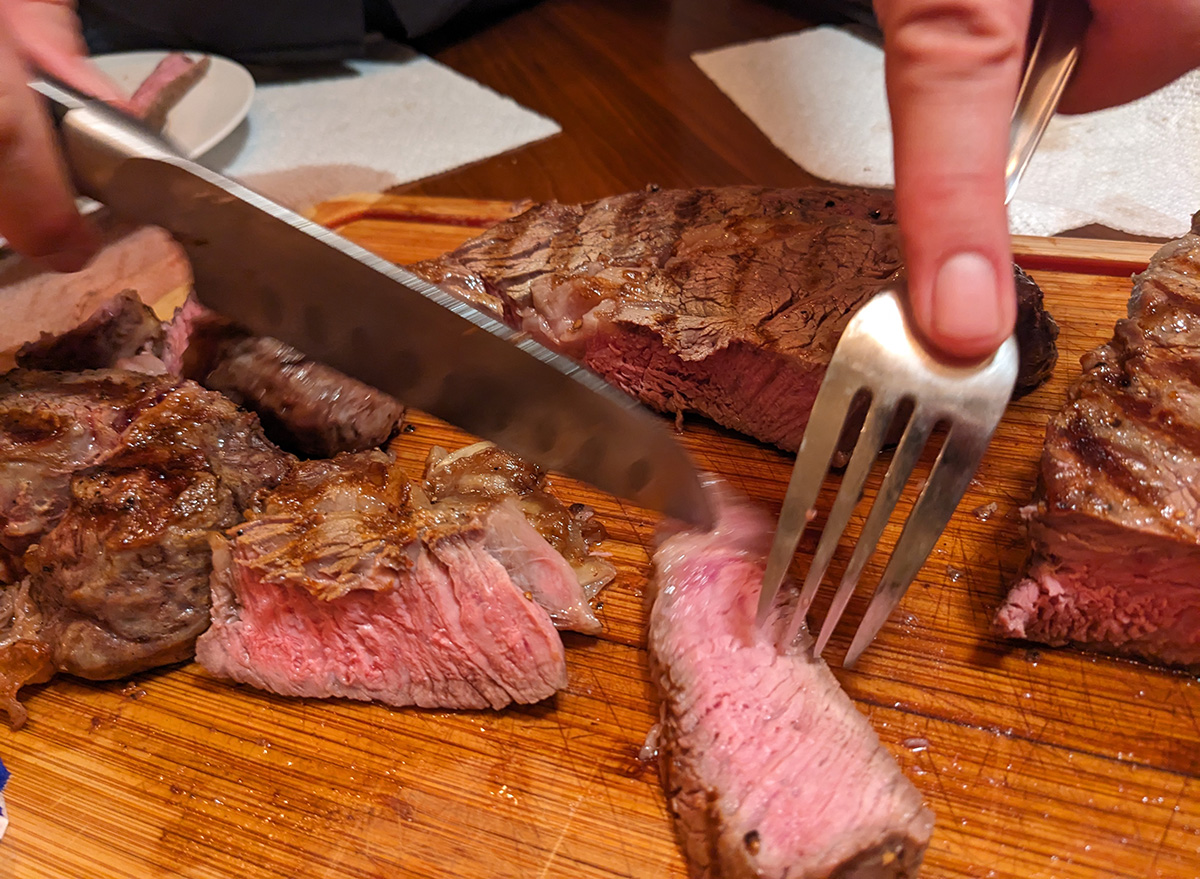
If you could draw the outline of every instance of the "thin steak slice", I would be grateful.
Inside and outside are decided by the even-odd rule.
[[[148,126],[157,130],[165,126],[168,114],[203,77],[211,65],[211,58],[207,55],[195,60],[182,52],[171,52],[163,59],[137,88],[129,101],[129,106],[133,113],[141,118]]]
[[[43,680],[58,670],[89,679],[111,679],[190,658],[196,637],[208,624],[211,557],[207,533],[235,524],[258,489],[275,486],[292,465],[291,459],[266,441],[254,416],[237,410],[227,399],[185,381],[136,414],[121,430],[116,445],[91,466],[81,462],[70,476],[65,505],[55,524],[25,551],[25,579],[5,588],[7,612],[0,610],[0,695],[11,701],[22,684]],[[20,710],[9,707],[14,723],[21,720]],[[50,477],[57,488],[61,476]]]
[[[1200,372],[1200,213],[1188,235],[1159,249],[1146,271],[1136,277],[1127,319],[1117,322],[1112,340],[1082,358],[1083,373],[1069,389],[1067,403],[1048,424],[1034,503],[1022,510],[1033,551],[1027,568],[996,615],[997,628],[1006,635],[1057,645],[1072,644],[1173,664],[1200,668]]]
[[[868,190],[729,188],[684,190],[645,190],[581,205],[538,204],[443,257],[411,266],[413,271],[535,335],[551,347],[581,361],[609,381],[666,414],[696,412],[730,428],[792,451],[797,448],[827,362],[848,318],[900,268],[900,242],[890,195]],[[1049,376],[1056,358],[1057,327],[1042,306],[1042,292],[1016,268],[1020,299],[1018,336],[1023,357],[1017,392],[1027,392]]]
[[[168,325],[164,361],[173,370],[229,397],[237,404],[258,414],[269,437],[282,447],[307,457],[331,457],[342,451],[360,451],[381,446],[398,431],[405,407],[392,397],[319,362],[308,359],[301,352],[273,338],[251,336],[190,298]]]
[[[825,664],[803,649],[781,653],[775,645],[783,615],[777,614],[763,630],[755,625],[756,606],[771,529],[763,516],[744,502],[718,496],[718,525],[712,534],[681,532],[662,541],[654,556],[656,593],[650,619],[649,642],[653,675],[661,698],[661,725],[658,738],[662,778],[677,833],[693,877],[763,879],[838,877],[911,877],[917,874],[933,826],[932,814]]]
[[[534,703],[567,685],[564,649],[547,613],[517,586],[483,545],[480,529],[434,515],[413,497],[413,487],[391,458],[381,452],[365,452],[302,463],[245,523],[213,539],[212,626],[197,643],[197,658],[211,673],[284,695],[375,700],[391,705],[454,708],[500,708],[512,702]]]

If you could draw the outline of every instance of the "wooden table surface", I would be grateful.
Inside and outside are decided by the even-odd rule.
[[[750,0],[547,0],[478,28],[457,28],[415,44],[436,59],[560,123],[562,134],[498,157],[393,190],[400,193],[479,198],[581,201],[656,184],[664,187],[753,183],[774,186],[806,185],[816,180],[775,148],[762,133],[689,59],[692,52],[799,30],[807,22],[780,4]]]
[[[30,724],[18,734],[0,729],[0,755],[14,774],[7,793],[13,823],[0,846],[1,879],[192,877],[684,877],[654,769],[636,758],[655,714],[645,659],[645,601],[654,516],[561,478],[563,496],[592,503],[608,528],[618,579],[601,598],[602,637],[567,636],[570,686],[547,704],[498,712],[393,711],[379,706],[278,698],[219,682],[191,664],[109,684],[60,679],[29,692]],[[1062,330],[1060,365],[1052,382],[1011,408],[969,494],[902,607],[855,670],[836,673],[938,815],[923,877],[1200,877],[1200,689],[1193,677],[1116,660],[1001,641],[990,634],[989,619],[1025,555],[1015,512],[1030,497],[1044,422],[1060,403],[1081,353],[1108,336],[1129,292],[1127,256],[1113,275],[1051,269],[1046,257],[1031,258]],[[696,0],[672,4],[625,0],[550,0],[471,32],[452,34],[421,44],[434,57],[560,122],[559,136],[401,190],[411,196],[461,196],[480,201],[392,200],[374,216],[354,214],[363,204],[329,205],[321,217],[389,258],[407,262],[448,249],[520,198],[584,200],[644,186],[743,183],[794,185],[810,182],[688,60],[692,51],[794,30],[801,20],[778,6],[746,0]],[[790,466],[789,457],[698,421],[688,421],[681,439],[701,464],[777,511]],[[397,451],[414,470],[431,444],[461,445],[468,437],[418,412]],[[835,658],[849,641],[844,629],[832,643]]]

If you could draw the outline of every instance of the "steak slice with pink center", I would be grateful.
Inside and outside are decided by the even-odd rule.
[[[391,705],[451,708],[500,708],[512,702],[531,703],[547,698],[566,685],[565,654],[549,615],[519,587],[485,547],[480,526],[438,516],[413,488],[398,466],[382,452],[366,452],[302,463],[246,523],[214,538],[212,626],[197,643],[197,659],[212,673],[284,695],[375,700]]]
[[[1162,247],[1136,281],[1126,319],[1118,321],[1112,340],[1083,357],[1084,371],[1068,391],[1068,401],[1047,426],[1039,483],[1033,503],[1023,510],[1032,551],[1026,572],[1013,587],[996,617],[997,628],[1006,635],[1056,645],[1074,644],[1180,666],[1200,667],[1200,214],[1196,215],[1191,233]]]
[[[770,528],[764,515],[723,493],[718,499],[718,526],[712,534],[681,532],[665,539],[654,554],[656,595],[651,614],[649,640],[653,672],[661,699],[661,726],[658,737],[663,785],[692,877],[757,877],[768,879],[832,877],[915,877],[932,830],[933,815],[826,665],[802,648],[782,652],[775,646],[782,612],[762,630],[754,622]]]

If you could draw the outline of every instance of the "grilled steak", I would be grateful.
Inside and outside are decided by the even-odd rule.
[[[481,528],[431,509],[388,456],[381,452],[365,452],[324,461],[304,461],[245,523],[214,539],[213,624],[197,643],[197,658],[211,673],[286,695],[377,700],[391,705],[454,708],[499,708],[512,702],[531,703],[547,698],[567,683],[563,647],[546,611],[515,585],[502,565],[484,549]]]
[[[5,587],[7,613],[0,609],[0,696],[13,700],[20,685],[62,671],[90,679],[111,679],[190,657],[196,637],[208,624],[210,555],[207,532],[235,524],[257,490],[278,484],[292,461],[267,441],[253,416],[239,411],[229,401],[190,382],[111,371],[81,374],[18,372],[3,379],[19,402],[38,393],[40,444],[12,444],[1,456],[5,487],[20,479],[18,498],[32,498],[41,518],[9,516],[9,524],[22,523],[20,542],[34,540],[19,561],[25,577]],[[10,439],[16,420],[0,420]],[[33,469],[25,465],[31,450],[40,456]],[[20,722],[21,710],[9,705],[13,721]]]
[[[151,128],[162,129],[167,121],[167,115],[200,80],[212,64],[209,55],[194,59],[181,52],[172,52],[161,60],[151,73],[139,86],[129,100],[129,109]]]
[[[150,308],[143,303],[133,290],[125,290],[102,305],[79,326],[59,335],[45,333],[36,341],[25,344],[16,354],[17,365],[26,369],[79,371],[115,367],[144,353],[157,356],[162,354],[164,333],[161,323]]]
[[[412,266],[413,271],[533,334],[550,346],[583,362],[611,382],[665,413],[697,412],[721,424],[786,449],[796,450],[827,361],[850,315],[900,268],[900,244],[890,195],[861,190],[822,188],[784,190],[731,186],[717,189],[651,190],[612,197],[584,205],[540,204],[497,226],[444,257]],[[1017,268],[1020,297],[1018,337],[1023,358],[1017,392],[1028,392],[1048,376],[1055,362],[1057,326],[1043,308],[1041,291]]]
[[[602,629],[588,601],[615,577],[616,572],[608,561],[591,553],[592,546],[604,537],[603,529],[590,516],[590,510],[578,504],[570,511],[548,490],[542,469],[515,455],[484,441],[451,453],[435,448],[429,457],[423,487],[440,516],[482,524],[484,547],[503,565],[520,589],[529,593],[550,615],[557,628],[596,634]]]
[[[14,582],[24,573],[23,555],[28,548],[54,526],[67,508],[70,498],[71,475],[111,455],[121,445],[122,436],[141,413],[159,402],[180,384],[176,379],[116,371],[98,371],[78,374],[19,370],[0,377],[0,582]]]
[[[653,675],[661,698],[661,724],[658,737],[662,782],[692,877],[778,879],[786,877],[915,877],[932,829],[933,815],[826,666],[804,649],[781,653],[776,646],[784,616],[778,613],[763,630],[755,625],[756,606],[771,528],[758,512],[727,496],[719,498],[717,527],[711,535],[685,531],[663,540],[654,556],[656,594],[650,620],[649,643]]]
[[[396,433],[405,408],[393,398],[324,365],[305,358],[300,352],[272,338],[253,337],[190,298],[165,327],[132,291],[125,291],[102,305],[79,326],[57,335],[43,333],[39,340],[23,345],[16,356],[17,365],[38,369],[75,370],[123,367],[145,372],[169,372],[196,381],[229,397],[237,404],[258,414],[267,436],[282,447],[305,456],[328,457],[343,451],[356,451],[380,446]]]
[[[1083,357],[1083,373],[1069,390],[1067,403],[1048,424],[1037,493],[1032,504],[1023,510],[1033,551],[1027,570],[1012,589],[995,620],[1006,635],[1058,645],[1073,643],[1172,664],[1200,667],[1200,507],[1194,487],[1200,459],[1200,213],[1190,234],[1163,247],[1136,280],[1126,319],[1117,323],[1112,340]]]
[[[258,414],[269,437],[283,447],[308,457],[330,457],[342,451],[359,451],[381,446],[397,432],[405,407],[392,397],[320,363],[310,360],[294,348],[272,338],[251,336],[189,299],[167,330],[167,352],[163,355],[168,366],[231,398],[237,404]]]

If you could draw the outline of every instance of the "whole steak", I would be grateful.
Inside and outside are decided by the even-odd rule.
[[[1067,403],[1047,426],[1038,491],[1031,505],[1023,509],[1032,551],[1026,574],[1014,585],[995,620],[1003,634],[1058,645],[1071,643],[1183,666],[1200,667],[1200,501],[1197,494],[1200,453],[1200,216],[1196,215],[1191,233],[1163,247],[1136,280],[1126,319],[1118,321],[1112,340],[1082,358],[1083,372],[1069,390]]]
[[[582,205],[540,204],[496,226],[446,256],[411,266],[413,271],[529,331],[551,347],[580,360],[603,377],[660,411],[676,414],[696,412],[730,428],[793,451],[797,447],[828,360],[848,320],[901,266],[899,238],[890,194],[842,188],[777,189],[728,187],[711,189],[640,191]],[[1043,308],[1041,291],[1017,268],[1021,361],[1017,393],[1030,391],[1048,376],[1055,362],[1057,327]]]
[[[661,724],[658,736],[662,780],[681,846],[694,879],[771,879],[841,877],[896,879],[916,876],[932,830],[933,815],[826,665],[803,647],[780,651],[777,645],[782,613],[758,628],[754,616],[771,532],[765,517],[745,502],[718,496],[718,525],[710,535],[684,531],[663,541],[655,553],[655,597],[650,619],[649,642],[653,674],[661,700]]]

